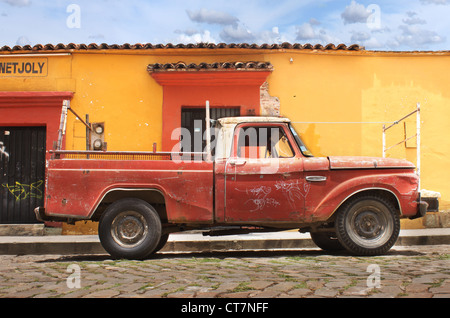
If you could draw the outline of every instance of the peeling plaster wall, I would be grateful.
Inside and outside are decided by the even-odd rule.
[[[261,114],[263,116],[279,116],[280,114],[280,101],[278,97],[271,96],[269,92],[269,85],[267,81],[261,85],[260,92]]]

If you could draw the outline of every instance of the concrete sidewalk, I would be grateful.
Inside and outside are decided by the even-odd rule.
[[[296,232],[274,232],[270,233],[256,233],[241,235],[217,236],[212,237],[203,235],[199,233],[179,233],[171,234],[166,245],[161,251],[173,253],[188,252],[202,252],[244,250],[274,250],[312,248],[316,247],[309,235]],[[63,255],[84,254],[106,254],[96,235],[49,235],[47,236],[0,236],[0,255],[30,255],[53,254]],[[435,228],[436,229],[401,230],[396,246],[450,244],[450,228]]]

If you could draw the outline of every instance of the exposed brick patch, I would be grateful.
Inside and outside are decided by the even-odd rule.
[[[278,97],[271,96],[269,93],[269,85],[267,81],[261,85],[260,92],[261,116],[279,116],[280,114],[280,102]]]

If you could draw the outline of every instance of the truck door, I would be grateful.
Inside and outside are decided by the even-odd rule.
[[[230,223],[240,223],[248,221],[254,224],[300,220],[303,216],[305,198],[309,190],[309,184],[304,182],[302,158],[294,142],[286,124],[278,123],[254,124],[241,124],[235,130],[231,155],[225,165],[225,222]]]

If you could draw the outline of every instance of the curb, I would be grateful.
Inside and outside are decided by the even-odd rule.
[[[192,234],[177,233],[170,236],[166,246],[159,252],[166,253],[209,252],[238,251],[247,251],[288,250],[308,248],[317,248],[308,234],[303,234],[296,232],[278,232],[274,233],[252,233],[244,235],[234,235],[219,237],[211,237],[196,233]],[[38,255],[47,254],[68,255],[91,254],[107,254],[96,235],[53,235],[51,236],[0,236],[0,255]],[[399,238],[395,246],[432,245],[450,244],[450,228],[442,228],[438,229],[410,230],[401,230]]]

